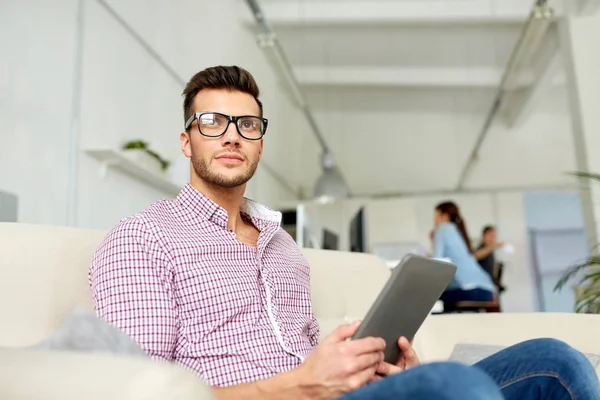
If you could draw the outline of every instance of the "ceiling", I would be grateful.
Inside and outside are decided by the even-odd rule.
[[[327,142],[335,155],[342,173],[354,195],[374,196],[442,190],[451,190],[455,187],[493,102],[506,65],[534,2],[527,0],[261,0],[260,5],[282,46]],[[513,90],[508,97],[489,135],[510,135],[523,127],[542,126],[547,130],[553,128],[535,119],[537,115],[568,119],[566,96],[556,29],[553,25],[543,40],[539,51],[522,65]],[[516,170],[514,176],[498,180],[505,186],[526,184]],[[466,187],[483,187],[486,181],[479,173],[466,181]],[[531,143],[526,143],[523,154],[517,152],[510,157],[521,157],[523,165],[527,165]],[[550,1],[558,17],[563,14],[562,1]],[[550,156],[547,167],[561,169],[564,165]],[[557,122],[562,134],[570,137],[569,129]],[[535,181],[553,183],[551,179],[534,176]],[[253,21],[248,21],[248,26],[256,32]],[[566,157],[564,163],[572,163],[572,157]],[[494,166],[481,167],[493,170]]]

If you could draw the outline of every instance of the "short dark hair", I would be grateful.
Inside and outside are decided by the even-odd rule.
[[[215,66],[203,70],[197,73],[190,79],[182,93],[184,97],[183,109],[184,113],[184,124],[193,113],[193,104],[195,96],[202,90],[207,89],[225,89],[231,91],[237,91],[249,94],[255,98],[260,110],[260,117],[263,113],[263,106],[260,100],[258,99],[260,92],[259,88],[253,76],[246,70],[237,66]]]
[[[496,229],[495,228],[493,225],[487,225],[483,228],[482,233],[482,235],[486,235],[489,232]]]

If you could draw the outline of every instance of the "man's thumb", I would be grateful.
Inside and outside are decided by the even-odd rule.
[[[354,335],[360,325],[360,321],[356,321],[351,324],[346,324],[338,326],[331,334],[324,339],[323,343],[335,343],[344,341]]]

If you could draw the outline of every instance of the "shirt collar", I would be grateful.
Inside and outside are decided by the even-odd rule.
[[[213,222],[224,227],[227,227],[228,215],[226,210],[208,198],[189,183],[182,188],[177,197],[178,202],[202,218]],[[261,231],[265,225],[280,225],[282,218],[282,214],[265,206],[247,198],[243,198],[240,208],[241,212],[249,216]]]

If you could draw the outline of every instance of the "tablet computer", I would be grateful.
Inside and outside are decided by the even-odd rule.
[[[410,254],[405,256],[392,273],[388,281],[371,307],[352,339],[357,339],[371,336],[383,338],[386,342],[385,355],[385,362],[395,364],[400,356],[400,351],[397,341],[402,336],[406,337],[409,341],[413,339],[418,330],[454,276],[457,267],[449,262]]]

